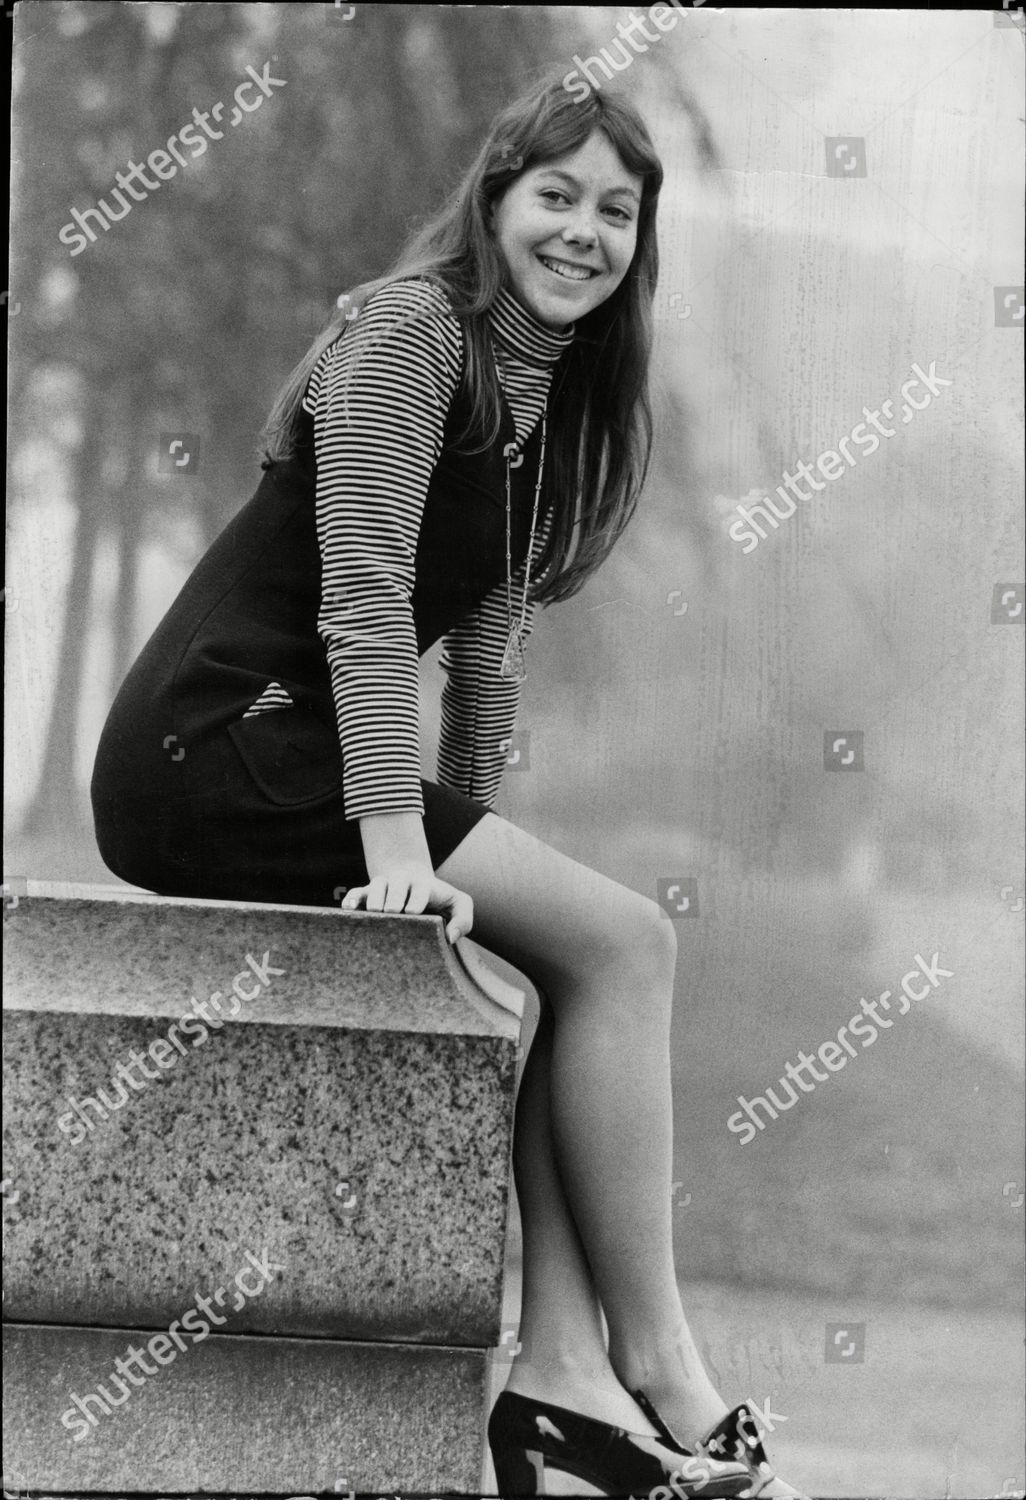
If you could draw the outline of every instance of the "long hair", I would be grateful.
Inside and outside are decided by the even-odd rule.
[[[572,597],[605,559],[631,519],[648,470],[652,443],[652,416],[647,384],[653,333],[652,306],[659,271],[655,219],[663,172],[644,122],[632,104],[617,94],[593,89],[583,100],[572,97],[558,78],[547,77],[497,115],[473,163],[439,211],[416,232],[385,274],[338,298],[338,309],[284,383],[262,432],[269,461],[281,461],[294,453],[299,432],[301,402],[320,356],[342,335],[358,339],[359,310],[376,291],[403,278],[424,277],[443,290],[461,323],[466,353],[465,377],[473,414],[467,428],[486,434],[477,451],[495,441],[501,424],[499,385],[488,337],[487,312],[510,279],[489,223],[489,210],[523,172],[577,150],[596,128],[602,130],[627,169],[643,180],[635,251],[627,273],[611,297],[575,322],[575,335],[552,372],[542,505],[552,507],[552,526],[529,587],[529,599],[544,604]]]

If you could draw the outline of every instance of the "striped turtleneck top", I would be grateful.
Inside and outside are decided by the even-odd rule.
[[[424,812],[420,767],[418,650],[411,603],[418,535],[430,476],[442,450],[445,420],[460,380],[464,351],[463,330],[444,291],[423,278],[395,282],[373,295],[358,315],[360,338],[350,338],[350,328],[323,353],[313,372],[302,404],[313,420],[317,469],[316,520],[323,579],[317,629],[326,649],[344,764],[343,794],[347,821],[383,812]],[[492,807],[500,785],[519,703],[519,685],[498,675],[508,629],[505,578],[443,636],[440,663],[443,673],[437,780]],[[540,323],[504,288],[487,316],[499,379],[514,419],[518,446],[522,446],[542,416],[554,365],[574,337],[574,324],[556,332]],[[272,683],[248,713],[284,707],[291,700],[283,688]],[[512,606],[519,620],[524,565],[513,573]],[[532,558],[538,558],[548,533],[548,515],[537,531]],[[537,607],[528,602],[524,630],[529,634]]]

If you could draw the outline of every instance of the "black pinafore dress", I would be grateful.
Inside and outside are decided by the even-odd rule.
[[[163,895],[336,906],[340,888],[368,883],[357,819],[347,820],[342,788],[344,766],[326,651],[315,625],[321,601],[321,562],[315,526],[316,467],[312,418],[302,410],[300,441],[293,459],[264,463],[266,472],[256,492],[205,553],[121,684],[101,734],[90,785],[97,844],[106,866],[127,882]],[[417,545],[412,606],[420,656],[506,576],[506,446],[517,442],[513,416],[503,397],[499,437],[479,454],[456,451],[456,439],[467,429],[471,403],[462,377],[447,417],[441,453],[428,487]],[[433,867],[437,868],[488,810],[483,803],[438,783],[422,779],[425,836]],[[523,445],[524,462],[511,470],[511,550],[514,573],[527,556],[540,442],[540,422]],[[244,716],[271,682],[285,687],[294,704]]]

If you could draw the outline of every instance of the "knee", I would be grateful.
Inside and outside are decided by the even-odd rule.
[[[583,994],[592,1001],[597,987],[603,993],[620,995],[647,995],[652,1002],[660,992],[671,1002],[676,966],[677,942],[674,925],[665,911],[656,903],[623,888],[616,899],[602,910],[588,909],[579,925],[562,929],[558,946],[526,954],[507,952],[503,955],[526,975],[536,993],[543,1023],[548,1012],[559,1012],[569,998]]]
[[[673,921],[658,903],[630,891],[625,896],[617,917],[615,931],[607,935],[606,941],[594,941],[588,948],[590,961],[600,968],[630,975],[636,981],[671,987],[676,967],[677,941]]]
[[[674,923],[667,912],[658,903],[641,897],[639,908],[634,918],[634,941],[635,953],[644,962],[650,963],[659,975],[668,974],[672,980],[675,969],[677,953],[677,938]]]

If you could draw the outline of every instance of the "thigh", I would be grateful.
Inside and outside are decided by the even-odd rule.
[[[475,905],[471,938],[547,988],[574,984],[596,969],[619,965],[633,975],[651,958],[671,965],[677,951],[673,924],[659,904],[564,854],[492,812],[487,813],[436,870],[437,876],[470,895]]]

